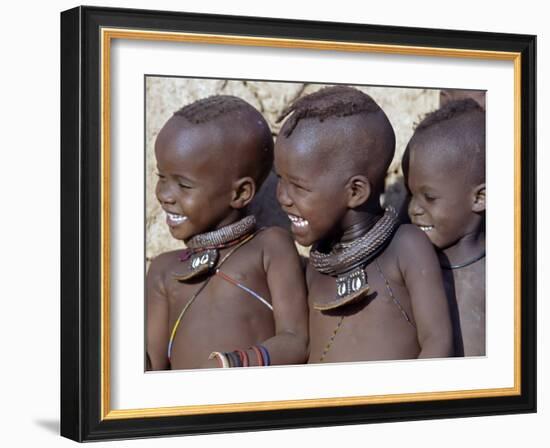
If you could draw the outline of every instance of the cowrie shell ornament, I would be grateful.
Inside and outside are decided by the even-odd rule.
[[[368,292],[370,288],[368,284],[366,273],[361,266],[346,273],[337,276],[336,283],[336,287],[337,295],[335,299],[331,301],[323,303],[319,302],[314,302],[314,309],[322,311],[331,310],[353,303],[364,297]]]
[[[210,272],[216,265],[218,260],[219,254],[218,250],[214,249],[208,249],[194,254],[188,259],[184,261],[183,270],[180,272],[174,272],[173,275],[176,280],[181,281],[186,281],[193,278],[198,277]]]

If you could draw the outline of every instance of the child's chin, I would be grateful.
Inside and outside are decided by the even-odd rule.
[[[423,232],[432,244],[436,249],[440,249],[440,241],[434,236],[436,235],[431,234],[431,232]]]
[[[442,248],[438,241],[432,237],[428,234],[427,235],[427,236],[430,241],[434,247],[438,249],[438,250]]]
[[[315,241],[310,240],[312,238],[305,235],[298,235],[293,233],[293,238],[296,242],[302,246],[307,247],[312,245]]]
[[[183,241],[189,239],[193,235],[190,235],[186,232],[182,231],[179,227],[175,227],[169,226],[169,231],[171,235],[174,239],[181,240]]]

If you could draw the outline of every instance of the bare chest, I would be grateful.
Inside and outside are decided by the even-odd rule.
[[[453,334],[456,354],[460,356],[482,356],[486,354],[486,312],[485,279],[485,264],[484,260],[470,266],[454,270],[443,270],[445,289],[449,304],[453,329]]]
[[[444,270],[444,280],[447,296],[456,303],[460,315],[464,318],[468,316],[480,318],[485,315],[485,264],[483,260],[473,265],[459,269],[453,270]]]
[[[174,279],[169,282],[167,288],[170,312],[170,321],[174,322],[180,315],[185,310],[185,317],[192,320],[194,316],[200,316],[201,319],[214,319],[218,316],[222,316],[227,319],[235,318],[246,319],[259,314],[262,315],[268,311],[271,300],[266,281],[260,273],[242,271],[230,266],[225,266],[219,272],[209,276],[202,281],[182,282]]]
[[[226,263],[218,274],[214,274],[201,281],[183,282],[172,279],[166,286],[169,305],[169,326],[173,341],[172,350],[172,368],[191,368],[200,367],[212,351],[231,351],[236,348],[251,346],[274,335],[274,325],[273,314],[270,308],[271,299],[263,271],[252,268],[248,270],[242,270],[239,263]]]
[[[369,287],[368,293],[359,302],[331,311],[319,311],[314,309],[314,303],[321,298],[336,297],[336,278],[315,273],[310,276],[309,294],[310,314],[310,339],[311,343],[310,362],[334,362],[408,358],[418,355],[418,348],[409,294],[403,284],[394,280],[392,274],[386,274],[372,263],[365,270]]]

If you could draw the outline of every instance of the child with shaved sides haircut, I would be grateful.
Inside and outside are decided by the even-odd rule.
[[[149,370],[260,366],[274,364],[295,364],[306,362],[308,341],[306,292],[300,260],[290,235],[280,228],[257,229],[254,216],[245,214],[245,210],[271,169],[273,158],[273,140],[267,123],[258,111],[241,99],[233,96],[215,96],[194,102],[178,111],[165,123],[156,140],[155,146],[158,174],[156,196],[166,215],[166,221],[172,236],[186,243],[186,249],[164,253],[153,260],[147,275],[147,359]]]
[[[483,110],[473,98],[448,103],[438,110],[428,115],[419,125],[409,143],[403,161],[403,168],[408,188],[412,196],[408,210],[411,221],[425,233],[437,249],[451,312],[456,356],[476,356],[485,355],[485,115]]]
[[[287,117],[275,146],[275,167],[279,176],[278,199],[291,221],[291,230],[296,241],[303,246],[312,246],[306,273],[310,314],[310,363],[400,359],[423,357],[448,357],[452,350],[452,335],[448,308],[436,254],[429,241],[417,227],[410,225],[399,225],[395,210],[382,208],[380,202],[385,176],[394,154],[395,140],[394,132],[386,115],[370,96],[354,88],[338,86],[326,88],[298,100],[282,114]]]

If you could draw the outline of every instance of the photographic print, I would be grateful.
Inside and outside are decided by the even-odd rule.
[[[146,75],[146,210],[147,312],[148,370],[212,367],[239,367],[326,362],[394,360],[422,357],[485,356],[485,91],[324,85],[308,83],[178,78]],[[382,156],[377,151],[389,152],[380,168],[378,191],[352,207],[354,226],[363,228],[356,238],[347,241],[360,253],[350,266],[341,268],[343,276],[320,271],[319,281],[332,277],[322,288],[320,301],[337,304],[330,309],[306,291],[316,290],[314,281],[307,285],[301,278],[313,265],[308,262],[312,244],[319,248],[323,240],[300,244],[316,224],[298,216],[299,208],[281,190],[284,182],[273,163],[273,149],[280,134],[286,109],[321,94],[320,104],[335,109],[323,116],[308,115],[303,122],[335,122],[333,134],[346,125],[346,117],[364,117],[357,130],[357,140],[349,142],[344,135],[318,150],[340,153],[351,161],[349,171],[336,174],[344,187],[353,175],[366,175]],[[225,193],[224,188],[212,186],[230,176],[231,166],[244,157],[238,146],[247,146],[248,140],[240,140],[231,147],[231,131],[256,125],[261,120],[264,134],[256,163],[263,170],[246,205],[235,208],[225,203],[226,214],[210,221],[201,233],[213,238],[238,221],[254,216],[256,225],[207,247],[194,247],[197,236],[193,221],[201,223],[205,207],[219,198],[199,196],[201,189]],[[283,276],[295,279],[281,292],[290,300],[288,317],[276,311],[268,281],[271,274],[255,252],[268,251],[262,245],[243,259],[230,276],[220,265],[223,256],[247,234],[283,228],[294,242],[296,249],[287,244],[283,263],[290,266]],[[414,317],[414,284],[408,287],[403,270],[396,275],[388,258],[400,226],[399,235],[412,230],[411,240],[423,240],[426,233],[437,251],[439,264],[432,279],[423,279],[434,298],[427,314]],[[343,162],[325,157],[324,164],[312,173],[298,166],[289,187],[305,195],[316,192],[313,183]],[[350,229],[345,227],[346,212],[340,213],[322,238],[330,251]],[[379,130],[359,134],[379,112],[388,119],[377,127],[390,135],[385,148],[378,148],[369,142]],[[262,289],[262,296],[248,285],[234,280],[256,270],[259,261],[265,280],[248,279]],[[414,151],[412,171],[414,194],[402,174],[409,171],[410,148],[420,137],[420,162]],[[376,225],[386,210],[393,210],[396,222],[380,237]],[[469,201],[473,201],[463,214],[448,216],[459,201]],[[214,153],[205,158],[199,175],[195,151]],[[377,153],[366,158],[367,167],[361,168],[362,154],[353,159],[353,151]],[[421,135],[436,132],[429,141],[436,153],[430,153]],[[183,212],[195,213],[193,194],[201,200],[195,218]],[[373,238],[380,238],[380,247],[374,246],[372,253],[366,247]],[[436,334],[430,342],[418,337],[428,330]],[[330,215],[326,202],[311,205]],[[361,100],[378,111],[360,110]],[[288,335],[289,327],[302,334],[296,337]],[[218,131],[220,135],[214,143],[207,139]],[[188,141],[196,131],[200,142]],[[433,164],[426,177],[423,165]],[[383,324],[371,331],[369,323]],[[383,272],[390,268],[391,282]],[[437,228],[430,222],[442,218]],[[339,185],[329,184],[332,194]],[[158,269],[150,264],[156,256]],[[445,215],[437,217],[440,207]],[[447,254],[456,258],[451,264]],[[185,237],[192,247],[186,248]]]
[[[514,413],[536,411],[535,287],[536,283],[535,168],[535,36],[145,11],[80,7],[62,13],[61,74],[62,329],[61,434],[79,441]]]

